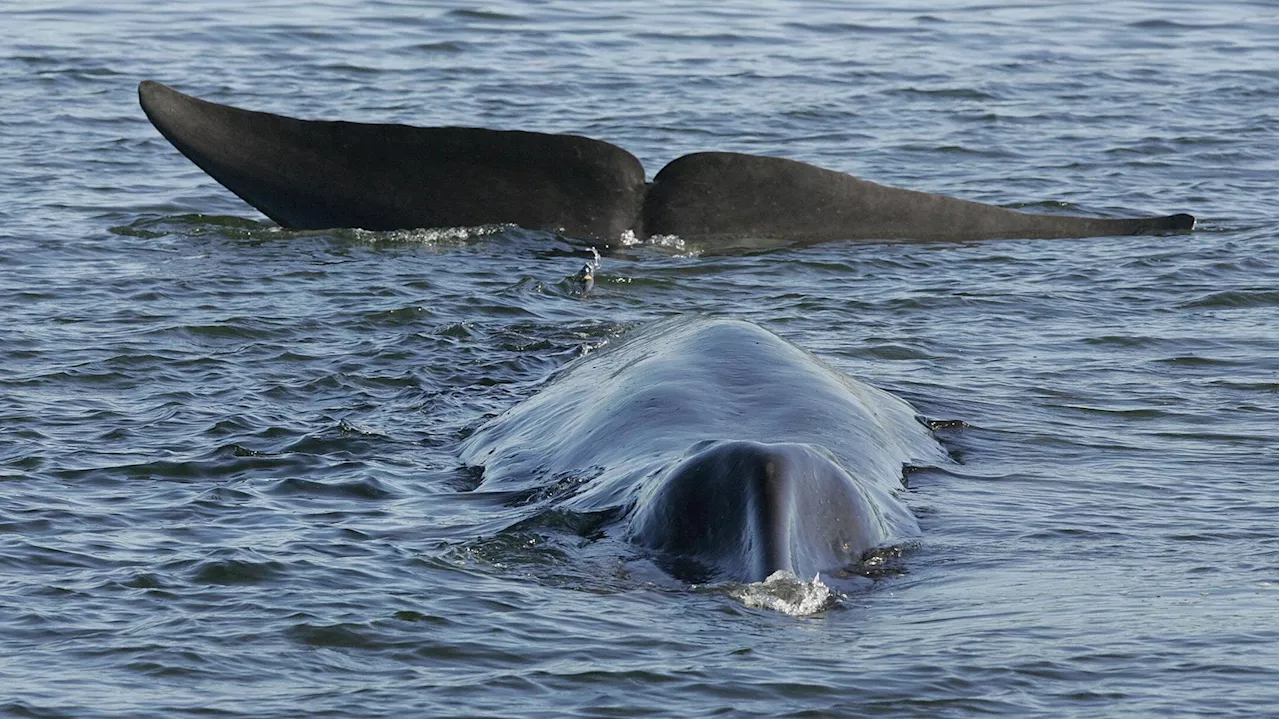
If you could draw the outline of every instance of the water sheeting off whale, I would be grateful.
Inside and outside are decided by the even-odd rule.
[[[711,243],[756,238],[796,242],[856,239],[955,240],[1010,238],[1050,238],[1150,234],[1193,229],[1195,219],[1189,215],[1120,219],[1034,214],[944,196],[888,187],[796,161],[728,152],[701,152],[674,159],[647,184],[640,160],[616,145],[579,136],[457,127],[418,128],[404,125],[302,120],[206,102],[149,80],[139,84],[139,102],[150,121],[180,151],[220,183],[285,228],[306,229],[349,227],[379,230],[474,226],[501,223],[560,233],[607,246],[625,236],[677,235],[686,240]]]
[[[903,465],[942,462],[944,453],[910,405],[895,396],[851,379],[765,329],[743,321],[694,317],[664,321],[572,364],[538,393],[485,424],[463,443],[462,460],[484,471],[478,490],[527,497],[550,485],[558,485],[557,509],[587,513],[620,510],[618,535],[652,553],[661,565],[681,578],[758,582],[783,569],[805,579],[856,564],[866,551],[918,535],[917,521],[899,496]]]

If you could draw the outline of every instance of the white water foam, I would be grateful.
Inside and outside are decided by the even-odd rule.
[[[652,235],[643,240],[637,237],[633,230],[626,230],[620,234],[619,239],[620,246],[627,247],[646,245],[684,250],[686,246],[685,240],[677,235]]]
[[[458,227],[424,228],[401,230],[377,231],[355,228],[351,230],[354,237],[365,242],[393,242],[418,243],[428,246],[436,246],[465,244],[473,240],[500,233],[517,226],[509,224],[489,224],[480,226]]]
[[[789,571],[779,570],[768,577],[762,582],[739,585],[729,591],[729,595],[749,607],[769,609],[793,616],[808,616],[830,609],[838,602],[838,596],[815,575],[812,581],[806,582]]]

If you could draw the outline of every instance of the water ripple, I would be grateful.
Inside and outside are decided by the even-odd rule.
[[[0,487],[0,613],[3,617],[0,714],[22,716],[570,715],[901,716],[1275,715],[1276,699],[1277,132],[1276,7],[1249,3],[936,6],[610,4],[341,2],[158,5],[129,1],[101,5],[25,4],[4,13],[14,41],[0,60],[0,195]],[[531,395],[562,367],[650,322],[686,311],[741,317],[767,326],[850,374],[905,396],[929,416],[955,420],[937,429],[956,465],[910,472],[907,499],[924,529],[920,543],[836,588],[839,601],[803,618],[747,606],[726,588],[684,586],[599,528],[611,517],[537,510],[547,498],[571,495],[592,477],[553,477],[530,492],[481,496],[455,449],[485,419]],[[583,133],[627,147],[652,175],[673,157],[710,148],[792,157],[885,183],[1036,211],[1114,216],[1192,211],[1202,220],[1196,233],[1158,238],[714,248],[667,237],[606,253],[593,291],[584,298],[572,279],[589,253],[576,240],[504,225],[395,232],[280,230],[177,154],[137,110],[136,81],[153,77],[215,101],[302,117]]]

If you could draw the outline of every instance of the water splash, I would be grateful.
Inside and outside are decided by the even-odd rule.
[[[372,243],[390,243],[421,244],[427,246],[448,246],[466,244],[514,229],[515,225],[495,223],[486,225],[381,231],[358,229],[347,230],[355,240]]]
[[[729,590],[728,594],[748,607],[768,609],[794,616],[808,616],[828,610],[838,603],[838,595],[825,585],[817,575],[808,583],[789,571],[778,570],[761,582],[735,586]]]
[[[619,244],[623,247],[632,247],[646,245],[658,247],[671,248],[679,250],[685,249],[686,245],[685,240],[677,235],[651,235],[644,239],[639,238],[633,230],[627,230],[619,235]]]
[[[581,283],[582,287],[580,297],[585,298],[593,288],[595,275],[599,268],[601,263],[601,257],[597,249],[591,246],[592,258],[586,261],[576,277],[577,281]]]

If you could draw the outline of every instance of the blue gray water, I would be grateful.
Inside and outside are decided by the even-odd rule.
[[[1277,716],[1277,7],[1273,2],[885,3],[524,3],[291,2],[69,3],[33,0],[0,5],[0,632],[0,715],[45,717],[278,716]],[[856,378],[903,396],[928,417],[966,422],[938,434],[956,463],[913,473],[907,499],[922,534],[873,584],[808,617],[753,607],[721,588],[672,586],[638,579],[562,517],[503,527],[458,459],[459,443],[488,418],[534,393],[558,368],[653,321],[692,311],[762,324]],[[1198,231],[1178,236],[952,244],[840,243],[728,256],[694,246],[635,246],[605,254],[594,292],[583,300],[573,280],[586,248],[568,239],[513,228],[395,233],[281,231],[191,165],[151,128],[136,105],[135,84],[150,77],[211,100],[298,116],[579,132],[631,149],[651,172],[683,153],[717,148],[793,157],[889,184],[1029,209],[1103,215],[1194,212]]]

